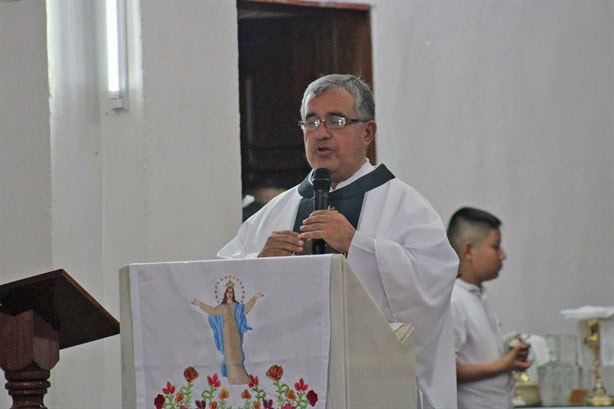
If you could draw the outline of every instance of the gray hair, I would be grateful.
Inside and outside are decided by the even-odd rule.
[[[375,105],[372,91],[366,83],[356,76],[347,74],[331,74],[319,78],[311,83],[304,92],[300,112],[302,120],[306,119],[306,104],[312,97],[320,95],[331,89],[340,88],[345,90],[355,97],[355,109],[358,119],[365,121],[375,119]]]

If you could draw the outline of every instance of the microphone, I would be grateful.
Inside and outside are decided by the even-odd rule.
[[[325,168],[316,168],[313,174],[312,182],[314,190],[314,201],[313,210],[326,210],[328,207],[328,195],[331,185],[331,173],[329,169]],[[322,239],[314,239],[312,245],[312,254],[325,254],[325,241]]]

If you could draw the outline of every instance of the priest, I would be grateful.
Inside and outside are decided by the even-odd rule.
[[[292,256],[312,253],[309,249],[313,240],[324,240],[327,252],[342,253],[389,322],[408,322],[416,328],[415,343],[418,392],[418,408],[455,408],[457,404],[454,345],[450,308],[450,298],[458,267],[458,258],[448,242],[441,219],[426,199],[413,188],[395,177],[383,164],[375,167],[366,160],[366,150],[376,135],[375,106],[372,92],[364,82],[355,76],[332,74],[317,79],[308,86],[302,100],[300,125],[303,131],[306,156],[312,168],[328,168],[331,175],[331,189],[328,196],[329,209],[313,211],[314,190],[311,180],[312,170],[303,182],[276,197],[257,213],[243,223],[236,237],[218,252],[218,256],[225,258]]]

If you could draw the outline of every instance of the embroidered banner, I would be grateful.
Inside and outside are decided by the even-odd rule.
[[[330,257],[322,256],[275,259],[229,260],[142,264],[131,264],[129,268],[131,323],[122,322],[122,326],[131,324],[136,401],[138,408],[278,409],[325,407],[330,343]]]

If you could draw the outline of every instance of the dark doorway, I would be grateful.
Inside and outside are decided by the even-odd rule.
[[[299,183],[305,176],[310,168],[305,158],[301,131],[297,124],[303,91],[310,82],[324,74],[335,73],[348,73],[359,75],[372,86],[372,61],[369,6],[336,3],[333,7],[327,7],[322,4],[298,1],[238,0],[239,64],[240,88],[242,177],[244,194],[248,192],[263,181],[272,180],[286,188]],[[368,156],[375,164],[375,144],[372,142]]]

